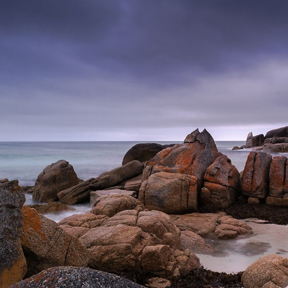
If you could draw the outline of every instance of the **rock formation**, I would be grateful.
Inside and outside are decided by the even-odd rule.
[[[239,173],[228,158],[218,151],[212,136],[205,130],[201,133],[197,129],[186,137],[183,144],[178,144],[161,151],[148,161],[143,173],[143,180],[139,192],[139,200],[149,209],[154,209],[169,213],[183,213],[195,211],[199,204],[209,205],[219,208],[226,207],[234,203],[237,197],[239,186]]]
[[[78,184],[78,179],[76,174],[72,166],[66,160],[60,160],[55,163],[53,163],[45,168],[38,176],[35,183],[33,195],[33,199],[40,202],[52,202],[58,199],[57,194],[59,192],[66,189]]]
[[[5,288],[12,284],[22,280],[26,273],[27,269],[26,260],[24,256],[21,244],[20,237],[23,225],[23,216],[21,209],[25,201],[25,196],[21,187],[18,186],[18,181],[7,181],[0,183],[0,288]]]
[[[89,228],[83,234],[79,233],[79,239],[85,247],[89,250],[90,256],[89,266],[93,268],[115,273],[132,277],[137,274],[139,278],[147,274],[167,278],[173,278],[187,275],[191,269],[200,267],[199,259],[187,249],[185,251],[181,250],[180,230],[170,221],[170,216],[159,211],[124,210],[111,217],[104,215],[86,215],[81,219],[88,219],[89,227],[82,221],[73,216],[64,219],[59,223],[67,232],[76,234],[74,229],[78,229]]]
[[[264,150],[274,152],[288,152],[288,126],[287,126],[279,128],[275,129],[274,129],[267,132],[265,136],[262,134],[254,136],[252,132],[248,133],[246,141],[246,145],[243,146],[243,148],[255,148],[258,150]]]

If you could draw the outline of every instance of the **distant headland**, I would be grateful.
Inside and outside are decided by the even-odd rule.
[[[252,132],[248,133],[246,141],[246,144],[240,147],[235,146],[233,149],[234,150],[249,148],[252,148],[258,150],[263,150],[273,152],[288,152],[288,126],[287,126],[279,128],[268,131],[265,135],[261,134],[253,136]]]

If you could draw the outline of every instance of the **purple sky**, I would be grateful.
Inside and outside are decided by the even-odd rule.
[[[288,125],[288,0],[282,0],[131,0],[26,0],[2,0],[0,7],[0,141],[59,140],[113,140],[117,141],[126,140],[152,141],[163,140],[183,140],[187,134],[198,128],[206,128],[216,140],[245,140],[248,132],[253,131],[254,135],[261,133],[265,134],[268,130]]]

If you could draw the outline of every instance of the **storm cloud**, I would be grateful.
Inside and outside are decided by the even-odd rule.
[[[284,0],[273,1],[269,0],[156,0],[68,0],[27,0],[5,0],[1,2],[0,17],[0,122],[1,132],[0,141],[59,140],[183,140],[186,135],[198,127],[207,129],[216,140],[244,140],[251,130],[256,134],[287,125],[288,89],[288,17],[288,2]]]

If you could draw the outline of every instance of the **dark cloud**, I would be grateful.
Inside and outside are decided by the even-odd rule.
[[[287,92],[288,38],[287,1],[257,0],[196,0],[111,0],[107,1],[97,0],[48,0],[5,0],[1,2],[0,17],[0,89],[2,113],[0,120],[7,135],[2,139],[9,139],[9,130],[21,130],[26,132],[27,137],[45,130],[53,138],[69,137],[71,131],[103,131],[123,128],[134,136],[133,131],[139,129],[156,129],[203,126],[207,127],[242,125],[281,124],[286,122]]]

